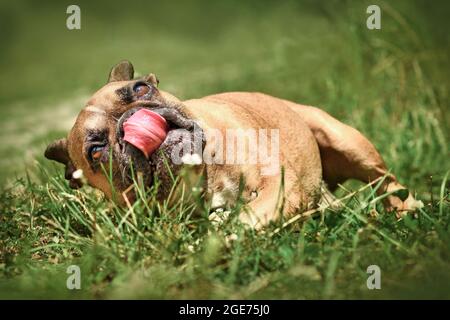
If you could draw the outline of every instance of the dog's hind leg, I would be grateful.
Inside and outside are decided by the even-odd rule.
[[[393,192],[406,188],[399,183],[394,175],[389,173],[384,161],[372,143],[357,130],[337,120],[324,111],[314,107],[300,105],[288,102],[291,108],[297,112],[310,128],[314,135],[319,146],[323,171],[323,178],[332,191],[341,183],[349,179],[357,179],[366,183],[373,181],[386,175],[383,185],[377,190],[379,194],[387,192]],[[415,200],[411,194],[408,194],[406,199],[401,200],[398,196],[392,195],[387,197],[385,201],[385,207],[389,210],[395,209],[400,214],[413,210],[422,205],[420,201]]]

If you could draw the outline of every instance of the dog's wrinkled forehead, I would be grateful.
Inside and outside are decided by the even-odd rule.
[[[134,75],[134,67],[129,61],[123,60],[114,66],[109,73],[107,84],[100,89],[90,98],[85,107],[81,112],[77,120],[88,118],[91,113],[93,117],[112,115],[125,112],[127,108],[123,106],[129,101],[124,100],[123,92],[128,92],[131,84],[135,82],[133,79]]]
[[[75,148],[75,146],[83,145],[84,141],[89,134],[93,132],[108,131],[112,131],[108,128],[114,128],[114,125],[119,117],[130,107],[123,98],[122,92],[136,81],[131,80],[129,81],[119,81],[107,83],[92,96],[78,115],[76,120],[69,134],[69,149]]]
[[[129,91],[130,85],[135,81],[118,81],[109,83],[104,86],[93,95],[88,101],[84,110],[91,112],[97,112],[116,113],[122,110],[118,110],[128,102],[125,93]]]
[[[88,101],[87,106],[92,105],[98,105],[102,106],[106,110],[113,108],[115,104],[120,99],[116,91],[121,88],[127,85],[134,77],[134,68],[132,64],[127,60],[123,60],[114,66],[111,70],[108,77],[107,84],[105,85],[93,95],[91,99]]]
[[[70,155],[75,154],[77,149],[92,137],[100,136],[108,137],[114,142],[116,127],[118,121],[125,112],[134,107],[146,107],[158,105],[158,106],[167,102],[166,96],[171,100],[175,100],[171,95],[159,91],[157,87],[159,82],[155,75],[151,73],[145,76],[134,79],[134,66],[128,61],[125,60],[120,62],[111,69],[107,83],[101,88],[93,94],[79,114],[69,134],[68,145]]]
[[[117,91],[125,86],[132,81],[118,81],[116,82],[111,82],[106,84],[96,92],[92,96],[88,101],[86,105],[91,105],[95,104],[100,105],[105,105],[107,108],[112,102],[120,100]]]
[[[127,110],[123,102],[120,93],[120,89],[127,86],[132,81],[122,81],[120,82],[116,82],[108,83],[94,94],[88,101],[84,108],[80,112],[71,131],[75,131],[82,136],[85,131],[90,130],[99,129],[108,125],[108,122]]]

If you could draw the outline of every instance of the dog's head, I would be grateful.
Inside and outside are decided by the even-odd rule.
[[[133,79],[134,73],[132,63],[124,60],[111,69],[107,84],[93,95],[79,114],[74,125],[66,138],[55,141],[48,146],[45,152],[47,158],[62,163],[66,166],[65,176],[72,188],[79,188],[82,183],[80,177],[72,174],[79,169],[90,185],[103,191],[107,197],[112,198],[114,189],[118,194],[125,191],[140,173],[146,186],[152,185],[156,176],[161,182],[160,194],[163,195],[170,187],[169,177],[176,173],[181,165],[181,159],[186,152],[200,154],[204,144],[203,132],[187,113],[183,106],[175,97],[158,89],[158,81],[153,74],[137,79]],[[157,120],[164,122],[164,134],[155,149],[149,153],[140,143],[134,143],[125,137],[124,124],[137,112],[143,110],[158,118]],[[142,140],[155,138],[148,132],[144,130]]]

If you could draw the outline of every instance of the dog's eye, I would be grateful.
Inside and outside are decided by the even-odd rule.
[[[97,161],[101,158],[103,154],[104,146],[92,146],[89,151],[89,155],[92,161]]]
[[[141,97],[149,93],[151,89],[150,88],[147,84],[143,83],[137,83],[133,88],[133,90],[136,94],[137,97]]]

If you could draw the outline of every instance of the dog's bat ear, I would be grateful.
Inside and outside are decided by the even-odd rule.
[[[63,138],[64,139],[59,139],[49,144],[46,149],[44,155],[47,159],[53,160],[61,163],[66,165],[70,162],[70,158],[67,149],[67,139]]]
[[[44,154],[47,159],[56,161],[65,165],[65,179],[69,180],[69,184],[70,188],[75,189],[80,188],[83,184],[82,180],[77,178],[73,178],[73,173],[76,171],[70,159],[67,148],[67,139],[63,138],[64,139],[59,139],[55,141],[48,145],[46,149]]]
[[[122,60],[116,65],[112,68],[109,75],[108,82],[132,80],[134,76],[134,69],[132,63],[127,60]]]
[[[158,87],[159,83],[159,79],[157,78],[155,74],[151,73],[150,74],[144,77],[144,80],[149,82],[156,87]]]

